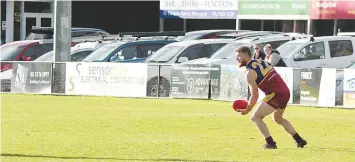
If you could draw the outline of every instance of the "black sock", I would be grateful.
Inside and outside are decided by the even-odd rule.
[[[300,143],[304,140],[298,135],[300,134],[297,133],[293,135],[294,140],[298,143]]]
[[[270,136],[265,139],[266,143],[274,145],[272,144],[276,144],[276,142],[274,142],[273,138]]]

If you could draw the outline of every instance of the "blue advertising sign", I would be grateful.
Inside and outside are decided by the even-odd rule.
[[[238,1],[236,0],[160,0],[160,18],[171,18],[192,19],[236,19],[237,15]]]

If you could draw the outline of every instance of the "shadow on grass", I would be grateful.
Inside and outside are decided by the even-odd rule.
[[[327,151],[342,152],[347,152],[352,153],[350,152],[355,152],[355,149],[343,148],[303,148],[305,149],[315,151]],[[287,150],[298,150],[301,148],[296,148],[294,149],[284,149]]]
[[[342,148],[311,148],[311,150],[315,150],[318,151],[316,150],[323,151],[333,151],[348,152],[355,152],[355,150],[354,149]]]
[[[15,154],[11,154],[3,153],[5,154],[1,154],[1,156],[8,157],[16,157],[35,158],[43,158],[62,159],[75,159],[86,160],[84,159],[91,160],[108,160],[127,161],[172,161],[189,162],[226,162],[228,161],[210,160],[196,160],[178,159],[131,159],[115,158],[97,157],[77,157],[59,156],[55,156],[37,155],[33,155]],[[229,160],[228,162],[230,162]]]

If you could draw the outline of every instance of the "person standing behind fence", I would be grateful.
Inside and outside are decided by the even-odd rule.
[[[255,44],[254,47],[254,52],[253,59],[258,59],[265,60],[265,54],[263,53],[259,44]]]
[[[265,61],[269,62],[272,66],[277,67],[287,67],[285,62],[283,61],[282,57],[281,57],[279,52],[276,50],[274,50],[270,44],[268,44],[264,46],[264,51],[266,55],[265,57]]]

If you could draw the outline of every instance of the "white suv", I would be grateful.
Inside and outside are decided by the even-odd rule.
[[[144,61],[150,63],[162,63],[171,64],[180,63],[201,58],[207,57],[207,58],[211,57],[214,53],[222,47],[229,43],[233,43],[233,39],[202,39],[198,40],[191,40],[172,43],[165,46],[161,48]]]
[[[199,40],[190,40],[172,43],[168,44],[161,48],[145,60],[146,63],[149,63],[148,68],[147,97],[156,97],[158,93],[160,97],[168,97],[170,92],[171,74],[171,64],[179,64],[187,61],[205,57],[209,57],[219,49],[227,44],[234,42],[230,39],[201,39]],[[159,67],[155,64],[159,62]],[[158,79],[159,81],[159,87],[158,84]]]
[[[355,38],[348,36],[327,36],[323,37],[312,37],[305,39],[301,39],[288,42],[277,48],[288,67],[301,68],[346,68],[355,61],[354,46],[355,48]]]

